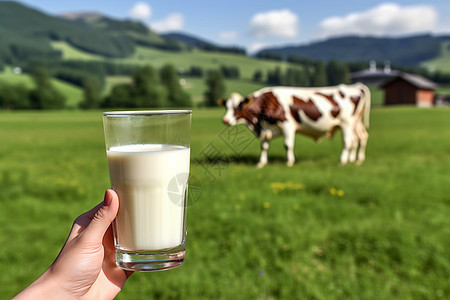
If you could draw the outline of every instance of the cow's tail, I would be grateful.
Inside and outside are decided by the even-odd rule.
[[[370,119],[371,99],[371,94],[369,88],[365,85],[361,83],[360,83],[362,94],[363,92],[363,102],[364,108],[363,106],[364,111],[363,114],[364,124],[367,130],[369,127],[370,123]]]

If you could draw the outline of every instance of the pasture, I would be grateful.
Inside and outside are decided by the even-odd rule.
[[[450,109],[421,109],[413,107],[372,108],[370,133],[366,162],[361,166],[350,165],[342,166],[338,164],[341,147],[340,135],[318,143],[297,135],[295,149],[297,162],[292,168],[285,167],[285,153],[281,139],[274,140],[269,151],[269,163],[263,170],[255,167],[259,154],[259,143],[241,126],[232,131],[221,123],[223,109],[195,109],[193,113],[191,202],[188,208],[188,231],[186,261],[183,266],[170,271],[133,274],[116,299],[431,299],[446,299],[450,293]],[[0,112],[0,249],[0,296],[10,298],[39,276],[53,261],[63,244],[75,218],[101,201],[109,182],[100,111],[81,112],[76,110],[53,112]]]

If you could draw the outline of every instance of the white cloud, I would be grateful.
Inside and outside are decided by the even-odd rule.
[[[173,13],[164,19],[150,23],[150,27],[153,29],[158,32],[177,31],[182,30],[184,26],[184,18],[181,14],[177,13]]]
[[[255,14],[250,21],[250,34],[256,37],[260,38],[271,37],[275,37],[292,38],[297,36],[299,24],[297,15],[287,9],[281,10],[274,10],[266,12],[260,13]]]
[[[232,41],[236,39],[238,35],[237,32],[234,32],[230,31],[228,32],[221,32],[219,33],[219,37],[221,40],[228,41]]]
[[[132,18],[144,20],[149,19],[151,15],[151,8],[147,3],[143,2],[138,2],[134,4],[134,5],[128,13],[128,16],[132,17]]]
[[[352,35],[373,35],[377,36],[388,35],[401,35],[422,32],[428,32],[434,29],[437,22],[437,13],[433,7],[428,5],[400,6],[393,3],[383,3],[367,11],[351,13],[343,17],[331,17],[321,22],[318,29],[317,37],[322,38],[327,38],[333,36]]]

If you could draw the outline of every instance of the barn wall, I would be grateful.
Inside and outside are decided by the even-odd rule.
[[[434,96],[434,91],[430,90],[417,90],[417,106],[422,107],[431,107],[433,106]]]
[[[397,79],[385,86],[385,105],[409,104],[416,105],[416,94],[417,88],[405,81],[401,79]]]

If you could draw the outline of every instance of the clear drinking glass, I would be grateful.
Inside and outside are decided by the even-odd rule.
[[[188,110],[167,110],[165,111],[133,111],[103,112],[103,118],[105,141],[112,189],[116,191],[119,197],[119,212],[113,223],[113,228],[117,265],[123,269],[135,271],[149,271],[171,269],[184,263],[186,234],[186,206],[190,160],[190,129],[192,112]]]

